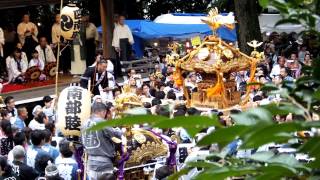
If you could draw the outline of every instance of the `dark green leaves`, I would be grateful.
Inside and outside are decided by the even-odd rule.
[[[315,137],[310,139],[302,145],[299,149],[300,152],[307,153],[312,157],[318,158],[319,160],[320,156],[320,137]]]
[[[280,20],[274,25],[277,26],[284,24],[289,24],[287,23],[294,24],[301,24],[301,22],[299,20],[295,19],[284,19]]]

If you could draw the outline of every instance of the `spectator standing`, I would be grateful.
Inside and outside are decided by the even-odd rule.
[[[59,171],[59,175],[65,180],[77,180],[77,176],[78,164],[73,157],[73,152],[70,147],[72,147],[72,143],[70,141],[66,140],[62,140],[59,144],[60,156],[56,159],[55,163]]]
[[[14,97],[10,96],[7,96],[4,101],[4,102],[6,106],[6,110],[9,112],[10,116],[10,122],[12,123],[14,122],[16,117],[17,117],[17,109],[15,107],[15,102]]]
[[[12,163],[12,169],[15,174],[21,179],[19,180],[31,180],[35,179],[38,175],[34,169],[26,164],[25,163],[25,157],[26,159],[25,152],[25,148],[20,145],[18,145],[14,147],[12,151],[13,157],[14,159]]]
[[[52,136],[51,132],[48,129],[44,130],[45,142],[45,143],[42,147],[42,149],[48,153],[53,160],[54,160],[59,156],[59,152],[58,149],[57,149],[51,145],[52,137]]]
[[[112,128],[108,127],[100,131],[93,131],[87,132],[86,130],[92,126],[98,123],[103,121],[107,114],[107,108],[105,104],[97,102],[93,104],[92,109],[93,114],[85,123],[82,135],[83,135],[82,141],[87,151],[88,155],[88,175],[89,179],[98,179],[98,177],[104,174],[113,174],[113,164],[112,160],[115,156],[115,148],[114,141],[118,140],[122,141],[119,139],[121,137],[121,133]],[[91,140],[94,139],[94,141]]]
[[[28,116],[28,112],[26,108],[24,107],[19,107],[17,113],[18,111],[18,115],[14,123],[14,127],[17,128],[20,133],[26,126],[25,121],[26,119],[27,121]]]
[[[28,145],[27,146],[27,141],[26,136],[24,132],[17,132],[14,136],[13,141],[15,146],[21,145],[25,150],[27,149]],[[8,162],[11,166],[12,164],[12,162],[14,161],[13,152],[14,147],[8,154]]]
[[[38,33],[38,29],[36,25],[34,23],[30,22],[30,17],[28,14],[24,14],[22,21],[18,26],[17,29],[19,40],[23,47],[27,55],[28,59],[31,59],[31,54],[33,50],[36,46],[38,42],[38,38],[37,37]]]
[[[286,66],[286,60],[284,56],[280,56],[278,60],[278,64],[275,64],[272,69],[270,75],[271,78],[273,78],[280,75],[280,69]]]
[[[131,53],[131,46],[134,42],[134,41],[131,30],[130,29],[125,23],[125,18],[124,16],[120,16],[119,18],[119,22],[118,26],[116,26],[114,30],[113,37],[112,45],[119,54],[120,52],[120,60],[123,61],[128,61]]]
[[[9,151],[11,151],[12,150],[14,145],[13,140],[13,133],[11,123],[8,121],[2,121],[1,124],[1,129],[3,133],[1,137],[0,138],[0,154],[3,156],[8,156]]]
[[[114,62],[115,68],[115,75],[116,77],[121,76],[121,66],[120,61],[126,61],[130,60],[131,51],[132,47],[131,47],[134,42],[134,41],[131,30],[130,29],[125,23],[125,17],[123,16],[119,16],[118,26],[115,26],[113,35],[112,46],[115,48],[117,60]]]
[[[60,20],[61,22],[60,14],[56,14],[55,18],[55,22],[52,27],[52,33],[51,35],[53,47],[52,49],[54,52],[54,56],[55,54],[57,58],[57,46],[59,41],[60,43],[60,51],[61,49],[60,53],[59,70],[60,73],[69,73],[69,72],[71,68],[71,53],[70,46],[67,46],[62,36],[61,35],[61,27]]]
[[[31,120],[28,126],[31,130],[44,130],[45,128],[45,124],[49,123],[48,122],[48,119],[46,115],[42,112],[41,112],[32,120]]]
[[[2,156],[0,156],[0,179],[8,180],[11,179],[16,180],[17,178],[17,177],[14,172],[13,172],[11,167],[8,163],[6,157]]]
[[[49,156],[50,159],[50,155],[42,149],[42,147],[44,143],[45,140],[43,131],[41,130],[35,130],[31,132],[31,139],[32,145],[30,146],[29,147],[26,154],[27,156],[27,165],[33,168],[35,168],[35,163],[41,158],[44,156]],[[44,166],[43,170],[45,168]]]
[[[92,84],[91,87],[92,88],[91,90],[93,95],[100,95],[101,90],[102,91],[106,92],[110,90],[108,82],[109,82],[107,72],[107,64],[108,64],[106,60],[102,59],[103,60],[98,61],[95,67],[88,67],[85,72],[81,78],[80,83],[81,87],[85,88],[86,90],[88,87],[88,83],[90,79]]]
[[[52,42],[55,48],[57,46],[58,42],[60,42],[61,31],[61,27],[60,20],[61,22],[60,14],[56,14],[55,18],[55,22],[52,26],[51,36]]]
[[[290,57],[290,60],[288,60],[288,64],[287,65],[288,67],[291,71],[291,76],[295,78],[296,78],[300,77],[301,67],[301,66],[297,57],[297,54],[296,53],[292,53]]]
[[[46,174],[45,170],[47,166],[52,164],[53,160],[48,154],[43,154],[43,155],[36,159],[35,164],[35,169],[37,172],[39,176],[35,179],[38,180],[42,180],[46,179],[47,180],[46,176],[45,172]]]
[[[49,122],[50,122],[54,123],[56,119],[56,113],[54,109],[54,105],[53,98],[52,98],[49,96],[44,96],[43,98],[44,108],[43,106],[43,111],[48,118]]]
[[[283,68],[281,68],[280,71],[280,75],[283,81],[287,81],[292,82],[294,81],[294,78],[290,76],[290,72],[289,68],[285,67]]]

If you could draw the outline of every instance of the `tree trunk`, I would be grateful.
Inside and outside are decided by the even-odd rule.
[[[103,55],[106,57],[111,57],[113,52],[112,45],[113,32],[114,24],[113,17],[114,11],[113,0],[100,0],[100,11],[101,17],[102,33],[103,51]]]
[[[239,48],[243,53],[249,54],[253,49],[247,45],[247,42],[249,42],[253,40],[262,41],[262,38],[259,23],[258,17],[259,15],[258,9],[258,5],[256,0],[234,0],[235,6],[235,16],[237,23],[237,33]]]

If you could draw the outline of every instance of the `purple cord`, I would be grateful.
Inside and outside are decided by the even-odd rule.
[[[81,171],[80,175],[81,177],[82,178],[83,178],[84,172],[84,163],[82,159],[82,158],[84,151],[84,147],[82,146],[78,147],[80,148],[76,148],[74,156],[75,156],[75,159],[78,165],[78,169],[82,170]]]
[[[123,148],[124,148],[122,144],[121,145],[121,158],[119,162],[118,163],[118,170],[119,168],[118,174],[118,178],[119,180],[123,180],[124,178],[124,171],[125,163],[129,158],[130,157],[128,152],[126,153],[124,153]]]
[[[166,165],[171,166],[171,167],[176,165],[176,159],[175,155],[177,148],[177,143],[173,142],[175,141],[170,141],[165,138],[160,134],[155,132],[152,130],[149,131],[151,132],[157,136],[158,137],[165,141],[169,146],[169,156],[166,162]]]

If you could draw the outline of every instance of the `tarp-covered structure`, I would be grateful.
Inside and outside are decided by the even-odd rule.
[[[152,21],[144,20],[126,20],[126,23],[132,31],[133,35],[143,39],[169,38],[169,37],[178,39],[181,38],[188,38],[193,37],[198,35],[203,36],[207,35],[212,34],[212,30],[205,24],[174,24],[156,23]],[[237,40],[236,34],[236,30],[229,30],[223,27],[218,30],[219,36],[223,39],[233,42]],[[102,32],[102,28],[100,26],[97,31]]]
[[[205,37],[204,36],[212,34],[212,31],[208,25],[202,22],[201,23],[201,18],[206,16],[203,14],[171,14],[170,15],[178,18],[170,18],[168,15],[164,18],[160,16],[153,21],[147,20],[126,20],[126,24],[128,25],[132,32],[134,37],[135,43],[133,46],[137,56],[140,57],[143,55],[142,45],[141,44],[143,40],[147,40],[163,38],[182,39],[187,38],[191,38],[197,36]],[[236,29],[230,30],[222,26],[217,32],[219,37],[227,41],[231,41],[232,42],[237,41]],[[102,27],[99,27],[97,32],[102,33]],[[174,20],[176,21],[169,21]]]

